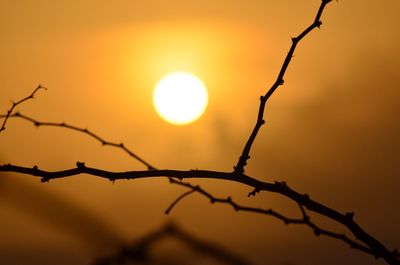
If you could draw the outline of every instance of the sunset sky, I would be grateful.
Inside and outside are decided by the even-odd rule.
[[[12,102],[29,95],[39,83],[49,89],[37,92],[36,98],[17,107],[20,112],[41,121],[64,122],[89,129],[112,142],[122,143],[158,168],[232,171],[256,119],[260,98],[274,82],[291,43],[290,37],[297,35],[311,23],[320,4],[317,0],[255,1],[162,1],[104,1],[0,0],[0,81],[0,113],[5,114]],[[294,189],[341,212],[355,211],[355,221],[391,249],[400,248],[399,168],[400,150],[400,51],[400,0],[364,1],[348,0],[329,3],[323,15],[321,30],[314,31],[301,42],[286,74],[284,86],[280,87],[268,103],[265,114],[266,123],[256,139],[246,171],[248,175],[264,181],[285,181]],[[195,235],[217,243],[257,264],[285,265],[350,264],[377,265],[386,264],[333,239],[315,237],[310,229],[297,225],[286,226],[272,217],[236,212],[224,205],[211,205],[204,197],[194,194],[184,200],[168,216],[163,213],[173,200],[187,190],[170,184],[163,178],[111,182],[91,176],[82,175],[43,183],[33,176],[8,173],[0,173],[0,264],[86,264],[123,243],[130,242],[172,220]],[[116,171],[146,169],[142,165],[117,148],[105,147],[86,135],[60,128],[36,128],[26,121],[10,119],[0,137],[0,164],[8,163],[51,170],[73,168],[78,160],[91,166]],[[190,125],[178,126],[167,123],[157,115],[152,102],[152,93],[158,81],[167,74],[175,71],[191,72],[205,82],[209,96],[208,108],[200,119]],[[248,199],[249,187],[215,180],[192,180],[219,197],[231,196],[241,204],[273,209],[292,216],[300,216],[296,205],[284,198],[266,193]],[[315,216],[323,224],[339,232],[349,232]],[[178,248],[166,247],[167,257],[181,255]],[[207,264],[198,259],[189,264]]]

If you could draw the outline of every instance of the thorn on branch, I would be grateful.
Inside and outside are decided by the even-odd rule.
[[[319,22],[316,22],[315,26],[316,24],[316,27],[320,28],[321,24],[322,26],[322,21],[317,21]]]
[[[49,182],[50,179],[47,177],[42,177],[41,180],[42,183],[46,183]]]
[[[310,196],[308,194],[304,194],[303,196],[306,200],[310,199]]]
[[[256,188],[248,194],[248,197],[255,196],[256,196],[256,194],[260,192],[260,189]]]
[[[78,168],[85,168],[86,167],[84,162],[77,162],[76,165]]]
[[[36,166],[32,166],[34,167],[32,168],[34,172],[33,172],[35,176],[38,176],[39,174],[39,170],[37,165],[34,165]]]
[[[314,229],[314,233],[316,236],[320,236],[321,232],[320,229]]]
[[[348,212],[345,214],[346,218],[347,218],[351,220],[353,220],[355,214],[353,213],[355,212]]]

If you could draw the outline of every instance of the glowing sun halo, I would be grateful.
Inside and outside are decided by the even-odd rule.
[[[157,112],[163,119],[172,124],[181,125],[191,123],[200,117],[204,112],[207,106],[208,100],[208,95],[206,87],[201,80],[192,74],[183,72],[175,72],[169,74],[160,80],[156,86],[153,96],[153,103]]]

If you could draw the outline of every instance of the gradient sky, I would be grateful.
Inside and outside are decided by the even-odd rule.
[[[274,81],[290,44],[290,37],[296,35],[311,22],[320,3],[316,0],[264,1],[90,1],[0,0],[0,81],[0,112],[5,113],[11,102],[26,96],[40,83],[49,89],[38,93],[36,99],[17,107],[23,113],[43,121],[65,122],[90,129],[111,141],[123,143],[159,168],[232,170],[255,121],[260,97]],[[400,56],[399,0],[361,1],[349,0],[329,3],[322,18],[323,26],[302,41],[287,72],[284,86],[280,87],[267,106],[266,123],[256,140],[247,171],[249,175],[265,181],[285,180],[290,186],[339,211],[354,211],[358,223],[390,248],[400,248],[399,174]],[[187,230],[227,247],[257,264],[289,265],[385,264],[332,239],[315,237],[306,227],[286,226],[271,217],[235,212],[223,205],[212,205],[197,194],[181,202],[169,217],[164,215],[165,207],[184,191],[163,179],[110,182],[90,176],[71,177],[42,184],[35,177],[1,173],[0,190],[0,264],[86,264],[95,257],[158,227],[168,220],[174,220]],[[6,130],[0,134],[0,158],[3,162],[52,170],[70,168],[78,161],[109,170],[140,170],[142,166],[119,150],[103,146],[84,135],[58,128],[37,128],[22,120],[9,120]],[[191,72],[200,77],[209,89],[209,106],[204,116],[194,123],[183,127],[168,124],[158,117],[152,106],[152,92],[157,81],[166,74],[177,70]],[[231,195],[243,204],[275,209],[296,216],[296,205],[275,195],[263,194],[251,199],[247,198],[248,188],[239,185],[205,180],[195,182],[219,196]]]

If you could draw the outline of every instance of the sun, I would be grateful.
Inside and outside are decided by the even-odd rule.
[[[153,95],[153,104],[158,114],[167,122],[177,125],[182,125],[191,123],[198,119],[205,111],[208,103],[208,92],[203,82],[197,77],[190,73],[184,72],[174,72],[165,76],[157,83]]]

